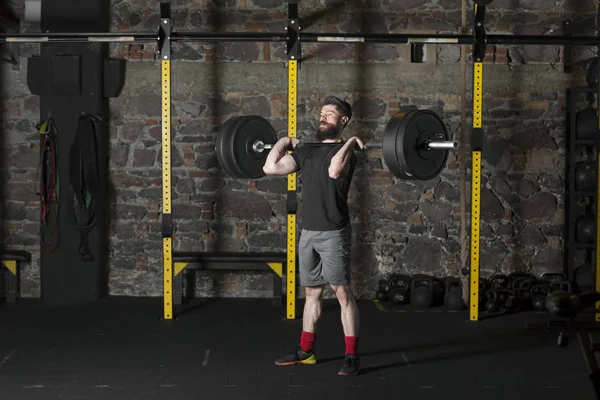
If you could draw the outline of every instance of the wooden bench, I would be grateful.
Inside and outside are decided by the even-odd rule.
[[[2,261],[2,265],[7,269],[4,291],[6,295],[6,299],[8,303],[15,303],[20,296],[20,285],[19,280],[20,262],[29,262],[31,259],[31,255],[29,252],[21,250],[2,250],[0,253],[0,258]]]
[[[204,270],[221,270],[244,271],[252,270],[259,271],[273,271],[273,305],[276,307],[283,307],[284,298],[282,291],[282,284],[284,267],[287,262],[287,254],[279,252],[264,252],[260,253],[242,252],[173,252],[173,304],[182,304],[183,300],[183,272],[185,269]]]

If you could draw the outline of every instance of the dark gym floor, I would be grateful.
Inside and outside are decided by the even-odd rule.
[[[556,347],[556,332],[525,330],[525,323],[535,318],[544,320],[545,314],[521,313],[468,322],[468,312],[397,312],[387,306],[369,301],[360,302],[362,324],[360,345],[362,373],[355,377],[340,377],[336,374],[343,360],[344,344],[338,305],[328,301],[324,308],[317,338],[318,365],[309,366],[278,367],[273,364],[274,358],[291,349],[298,343],[302,320],[286,321],[281,319],[281,310],[272,307],[270,299],[236,300],[232,299],[194,300],[172,321],[162,321],[162,299],[110,298],[95,304],[73,307],[47,307],[36,300],[22,299],[15,305],[0,304],[0,400],[57,399],[283,399],[464,399],[468,396],[489,399],[522,399],[526,398],[596,400],[589,370],[577,334],[571,335],[570,345],[563,348]]]

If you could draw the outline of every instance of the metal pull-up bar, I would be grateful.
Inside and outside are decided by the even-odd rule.
[[[298,39],[302,42],[369,43],[412,44],[447,44],[474,45],[476,41],[474,35],[456,34],[372,34],[338,33],[333,35],[311,32],[302,32]],[[159,40],[157,33],[139,32],[130,32],[33,33],[0,33],[0,43],[34,43],[57,42],[76,43],[80,42],[131,43],[153,43]],[[288,40],[287,32],[241,32],[223,33],[201,32],[181,32],[173,31],[170,38],[171,42],[284,42]],[[521,35],[503,34],[501,35],[486,35],[486,43],[497,45],[557,45],[590,46],[600,45],[600,36],[536,35]]]

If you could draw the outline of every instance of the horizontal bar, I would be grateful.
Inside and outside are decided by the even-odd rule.
[[[241,261],[237,262],[213,261],[197,261],[187,263],[185,270],[224,270],[243,271],[247,270],[264,271],[272,271],[272,269],[267,262],[259,262],[257,261],[253,262]],[[285,262],[278,261],[278,263],[285,264]]]
[[[6,33],[0,34],[0,43],[44,43],[48,42],[77,43],[102,42],[106,43],[115,42],[123,42],[154,43],[158,41],[158,35],[149,33],[142,34],[138,33],[133,34],[110,32],[100,32],[98,33],[26,33],[14,34]]]
[[[158,41],[158,34],[152,33],[129,33],[107,32],[100,32],[96,33],[26,33],[12,34],[4,33],[0,34],[0,43],[33,43],[56,42],[68,43],[95,42],[118,42],[141,43],[154,43]],[[285,33],[270,33],[266,32],[248,33],[244,32],[234,33],[187,32],[181,33],[173,32],[170,38],[172,42],[256,42],[285,42],[287,38]]]
[[[458,149],[458,141],[429,141],[424,145],[429,149]],[[261,141],[256,141],[252,147],[255,152],[261,153],[265,150],[272,149],[274,145],[272,144],[266,144]],[[337,145],[340,143],[307,143],[302,145],[314,146],[315,145]],[[367,148],[382,148],[382,143],[377,143],[371,144],[367,143]]]
[[[201,263],[211,262],[212,263],[263,263],[278,262],[283,263],[287,262],[287,253],[275,252],[218,252],[173,252],[173,261],[176,262]]]
[[[472,35],[454,35],[446,34],[442,35],[420,34],[366,34],[358,35],[350,33],[342,33],[331,35],[321,33],[303,32],[300,38],[301,42],[335,42],[342,43],[346,42],[363,43],[432,43],[470,44],[475,40]]]
[[[457,35],[445,34],[441,35],[421,34],[368,34],[358,35],[350,33],[341,33],[333,35],[318,33],[304,32],[300,37],[301,42],[367,43],[389,43],[458,44],[473,45],[475,41],[474,36],[461,34]],[[99,32],[95,33],[0,33],[0,43],[76,42],[116,42],[145,43],[158,41],[158,35],[153,33]],[[287,33],[252,32],[215,33],[208,32],[172,32],[171,42],[285,42],[287,38]],[[600,45],[600,36],[570,36],[548,35],[486,35],[486,44],[525,45],[564,45],[585,46]]]
[[[171,40],[175,42],[179,41],[184,42],[209,42],[213,41],[236,42],[285,42],[287,39],[287,33],[253,32],[221,33],[187,32],[183,33],[173,32]]]

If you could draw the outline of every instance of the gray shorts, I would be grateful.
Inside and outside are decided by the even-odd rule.
[[[328,283],[335,286],[344,286],[349,284],[351,280],[350,265],[351,267],[351,247],[352,235],[351,224],[339,230],[327,231],[309,231],[302,229],[298,246],[299,268],[300,282],[301,286],[318,286]]]

